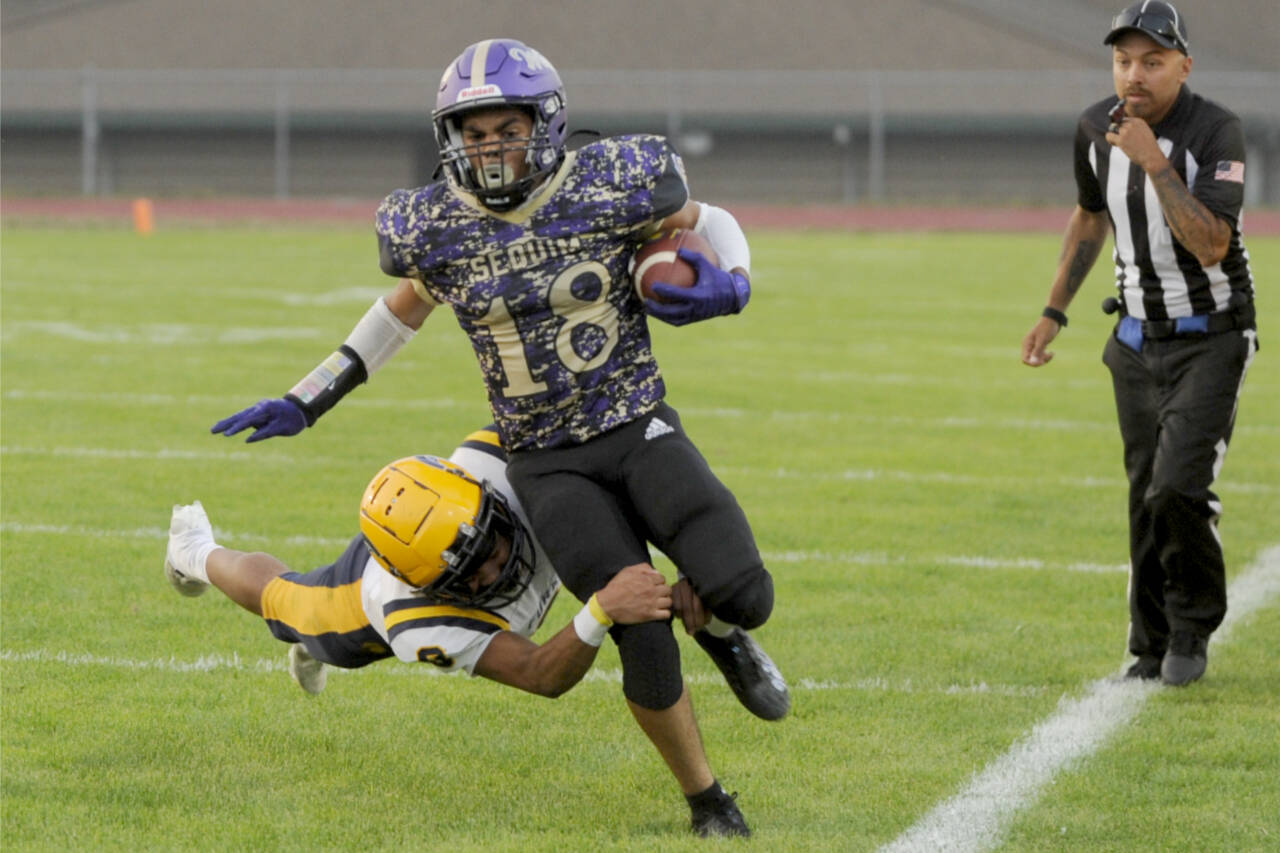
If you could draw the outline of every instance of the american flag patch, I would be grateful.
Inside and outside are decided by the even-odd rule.
[[[1242,184],[1244,181],[1244,163],[1240,161],[1218,161],[1214,176],[1215,180],[1236,182]]]

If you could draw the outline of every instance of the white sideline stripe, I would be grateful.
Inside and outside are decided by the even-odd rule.
[[[148,670],[178,673],[208,673],[222,671],[261,673],[288,672],[287,651],[283,648],[279,657],[250,660],[234,655],[211,654],[187,661],[175,658],[139,659],[40,649],[24,651],[0,650],[0,660],[18,663],[55,663],[78,667],[93,666],[141,671]],[[1050,688],[1031,685],[993,685],[982,682],[966,684],[934,685],[920,684],[907,680],[895,682],[882,678],[859,679],[849,682],[803,678],[791,684],[792,691],[845,690],[863,692],[957,695],[1000,695],[1016,697],[1038,696]],[[328,671],[346,676],[381,676],[446,677],[463,675],[388,659],[378,665],[352,670],[330,667]],[[622,683],[622,673],[619,668],[593,668],[583,677],[582,682]],[[685,673],[685,680],[691,684],[704,685],[724,684],[719,674]]]
[[[298,464],[305,460],[284,452],[244,449],[238,435],[228,449],[195,450],[163,448],[152,450],[66,446],[46,448],[21,445],[0,445],[0,454],[15,455],[168,461],[209,460],[287,465]],[[935,472],[923,472],[868,469],[825,471],[811,471],[781,468],[773,469],[727,466],[719,470],[726,475],[818,482],[842,481],[857,482],[884,481],[915,483],[932,483],[967,487],[1004,484],[1014,487],[1025,486],[1026,480],[1020,477],[991,477]],[[1127,483],[1119,478],[1093,477],[1063,477],[1043,482],[1065,488],[1102,489],[1127,489]],[[1217,485],[1219,491],[1229,494],[1280,494],[1280,485],[1242,482],[1228,480]],[[335,465],[349,463],[348,459],[306,456],[306,465]]]
[[[1031,733],[974,778],[965,790],[938,805],[894,841],[880,849],[882,853],[905,853],[917,851],[986,851],[997,847],[1012,817],[1035,802],[1043,788],[1064,768],[1093,754],[1110,736],[1136,718],[1148,698],[1162,689],[1157,683],[1124,680],[1114,677],[1092,682],[1083,698],[1063,700],[1054,714],[1034,727]],[[1223,623],[1211,639],[1211,647],[1221,644],[1234,628],[1280,595],[1280,545],[1263,550],[1257,561],[1229,585],[1230,607]]]
[[[767,561],[791,563],[806,563],[874,565],[936,564],[991,569],[1065,570],[1092,573],[1128,573],[1128,564],[1109,565],[1085,563],[1057,564],[1031,558],[995,558],[961,555],[941,555],[909,557],[875,552],[859,553],[838,553],[798,551],[766,552],[762,554]],[[83,526],[0,522],[0,532],[39,535],[60,535],[99,539],[114,538],[165,540],[169,536],[167,527],[143,527],[130,530],[93,528]],[[319,545],[345,547],[350,541],[350,537],[299,536],[277,537],[259,533],[234,532],[214,527],[215,538],[221,545],[247,542],[298,545]]]

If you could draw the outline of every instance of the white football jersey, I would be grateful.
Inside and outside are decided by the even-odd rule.
[[[539,628],[561,585],[548,559],[534,539],[535,567],[533,579],[519,599],[500,608],[489,610],[430,603],[414,593],[411,587],[389,573],[371,557],[367,560],[362,577],[362,605],[371,625],[384,639],[398,659],[408,662],[428,662],[448,671],[462,669],[473,675],[475,665],[497,632],[507,630],[529,637]],[[487,480],[505,497],[520,520],[528,527],[527,519],[506,477],[504,462],[496,456],[474,448],[460,447],[449,458],[480,480]]]

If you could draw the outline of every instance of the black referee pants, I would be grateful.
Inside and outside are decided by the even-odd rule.
[[[1140,354],[1111,335],[1102,358],[1111,371],[1128,480],[1131,572],[1129,587],[1130,626],[1129,651],[1135,655],[1163,656],[1172,632],[1187,632],[1206,638],[1221,624],[1227,608],[1224,558],[1216,524],[1223,508],[1211,487],[1221,469],[1234,424],[1240,388],[1258,343],[1254,330],[1236,330],[1210,335],[1195,335],[1144,341]]]

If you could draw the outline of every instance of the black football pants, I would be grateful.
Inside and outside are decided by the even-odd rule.
[[[1140,353],[1110,336],[1102,360],[1111,370],[1128,482],[1131,573],[1129,587],[1130,626],[1129,651],[1136,655],[1164,655],[1171,632],[1188,632],[1207,638],[1222,622],[1227,608],[1224,558],[1216,524],[1223,508],[1211,487],[1220,472],[1233,429],[1239,394],[1249,362],[1258,348],[1255,330],[1235,330],[1216,334],[1145,340]]]
[[[709,611],[725,621],[751,629],[766,621],[772,608],[772,580],[764,567],[748,522],[733,494],[717,479],[704,458],[683,431],[677,411],[664,404],[650,414],[579,446],[512,453],[507,473],[540,542],[565,586],[583,602],[627,565],[650,561],[646,540],[667,555],[694,587]]]
[[[653,412],[579,446],[512,452],[506,473],[529,518],[533,531],[567,589],[584,602],[627,565],[650,561],[648,542],[667,555],[691,584],[708,611],[724,621],[749,629],[765,623],[773,607],[773,581],[763,564],[747,520],[733,494],[715,476],[703,456],[685,434],[676,411],[663,403]],[[678,699],[682,683],[678,649],[669,624],[647,623],[641,626],[616,626],[610,631],[620,649],[626,696],[644,707],[663,709]]]

